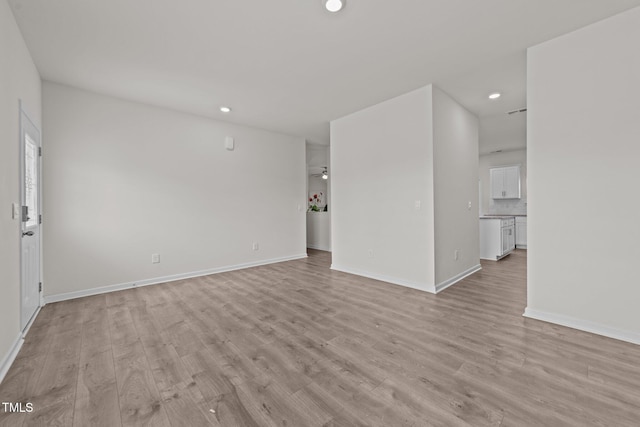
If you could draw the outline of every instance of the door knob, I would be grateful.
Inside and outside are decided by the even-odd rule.
[[[33,236],[34,234],[34,232],[32,231],[26,231],[28,232],[24,232],[23,231],[22,236]]]

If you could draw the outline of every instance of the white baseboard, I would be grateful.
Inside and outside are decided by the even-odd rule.
[[[329,252],[331,252],[331,248],[332,247],[319,244],[317,244],[307,243],[307,248],[319,250]]]
[[[51,303],[74,299],[89,296],[107,293],[122,290],[138,287],[163,283],[196,277],[237,270],[253,267],[306,258],[307,254],[305,253],[291,256],[276,258],[241,264],[227,266],[204,270],[147,279],[137,281],[111,285],[84,290],[45,296],[45,303]]]
[[[474,273],[481,270],[482,268],[480,264],[472,267],[459,274],[436,285],[435,292],[438,293],[444,290]]]
[[[9,351],[5,357],[0,365],[0,384],[8,372],[10,368],[18,354],[24,342],[24,338],[25,338],[29,330],[34,323],[41,309],[41,305],[36,311],[25,328],[20,333],[12,345]]]
[[[407,281],[403,279],[399,279],[394,277],[372,273],[366,271],[340,266],[341,265],[332,264],[330,269],[369,278],[386,282],[411,288],[435,294],[440,292],[476,272],[481,270],[482,268],[480,264],[476,265],[453,277],[442,282],[434,287],[430,285]]]
[[[34,323],[37,317],[40,312],[43,305],[41,304],[36,310],[36,311],[22,332],[22,336],[25,337],[30,329],[31,327]]]
[[[611,338],[635,344],[640,345],[640,333],[614,328],[598,323],[582,319],[575,318],[568,316],[537,310],[527,307],[524,312],[523,316],[526,317],[551,323]]]
[[[407,281],[403,279],[399,279],[394,277],[376,274],[361,270],[349,268],[334,264],[330,265],[332,270],[340,271],[346,273],[356,275],[373,279],[419,290],[435,294],[436,291],[434,286],[420,283]]]
[[[21,347],[24,341],[22,332],[20,332],[15,340],[11,346],[8,352],[2,361],[0,365],[0,382],[1,384],[10,368],[18,354]]]

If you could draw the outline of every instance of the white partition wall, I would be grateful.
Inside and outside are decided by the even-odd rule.
[[[436,87],[430,85],[331,122],[332,223],[333,268],[431,292],[440,290],[479,268],[478,218],[478,123],[475,117]],[[455,250],[459,256],[454,258]]]
[[[434,179],[435,275],[436,290],[440,290],[462,277],[480,269],[479,261],[478,184],[479,157],[478,148],[478,119],[445,93],[434,86],[433,91]]]
[[[640,255],[640,201],[637,196],[640,179],[640,103],[640,56],[637,49],[640,36],[640,8],[636,8],[529,49],[528,56],[528,305],[525,315],[617,338],[640,343],[640,282],[637,278]]]

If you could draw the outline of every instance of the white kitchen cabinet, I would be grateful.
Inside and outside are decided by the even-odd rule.
[[[505,254],[509,252],[515,248],[515,236],[514,227],[501,227],[502,237],[502,250],[501,254]]]
[[[491,168],[490,171],[491,197],[494,199],[519,199],[521,196],[520,169],[519,165]]]
[[[527,248],[527,217],[515,217],[515,232],[516,238],[515,245],[516,243],[516,248],[525,249]]]
[[[506,256],[515,249],[515,221],[514,217],[480,217],[480,258],[483,259],[496,261]]]

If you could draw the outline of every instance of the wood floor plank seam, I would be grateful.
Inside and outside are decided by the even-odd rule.
[[[112,332],[110,327],[107,328],[110,342],[111,343],[110,348],[111,358],[113,367],[113,371],[116,372],[115,353],[114,355],[113,344],[113,337]],[[117,416],[120,420],[120,426],[124,425],[123,423],[122,414],[119,410]],[[120,385],[118,381],[118,376],[116,375],[115,374],[116,390],[120,390]],[[110,315],[109,311],[107,309],[107,317],[111,316]],[[110,322],[106,322],[109,324],[110,326]],[[118,402],[119,400],[119,395],[118,397]]]
[[[114,343],[113,338],[113,334],[110,326],[112,321],[109,321],[109,334],[111,342],[111,348],[110,348],[113,365],[114,372],[116,372],[117,368],[115,361],[115,354],[113,344]],[[123,385],[119,379],[117,375],[115,375],[116,387],[118,391],[118,399],[119,407],[121,407],[119,392]],[[121,411],[118,411],[118,417],[120,420],[120,425],[125,426]],[[107,310],[107,316],[110,317],[111,313]]]

